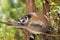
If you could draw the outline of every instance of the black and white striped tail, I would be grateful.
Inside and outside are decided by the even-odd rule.
[[[30,37],[30,40],[35,40],[35,35],[33,33]]]

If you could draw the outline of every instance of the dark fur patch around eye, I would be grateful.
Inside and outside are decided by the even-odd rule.
[[[24,21],[25,23],[25,20],[21,21],[23,22],[20,22],[21,25],[25,25]]]
[[[26,19],[29,17],[25,16],[25,20]]]

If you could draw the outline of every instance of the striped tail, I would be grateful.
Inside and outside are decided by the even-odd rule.
[[[35,40],[35,34],[33,34],[30,36],[30,40]]]

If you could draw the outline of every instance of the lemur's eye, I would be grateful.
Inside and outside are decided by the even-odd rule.
[[[26,19],[29,17],[25,16],[25,20]]]

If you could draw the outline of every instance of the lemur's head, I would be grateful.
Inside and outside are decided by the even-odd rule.
[[[28,22],[31,17],[31,14],[26,14],[25,16],[20,18],[19,20],[22,25],[24,25]]]

